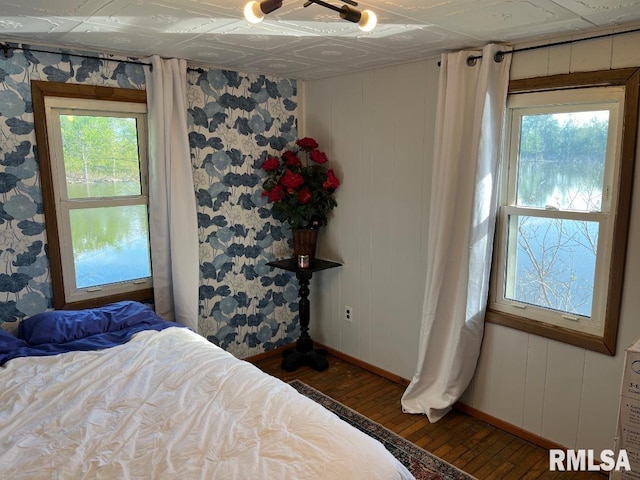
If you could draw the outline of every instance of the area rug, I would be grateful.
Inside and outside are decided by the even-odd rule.
[[[288,383],[302,394],[315,401],[334,413],[343,420],[379,441],[412,473],[417,480],[474,480],[475,478],[432,454],[377,423],[317,390],[298,380],[294,380]]]

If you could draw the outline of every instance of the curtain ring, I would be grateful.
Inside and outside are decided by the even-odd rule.
[[[494,56],[494,61],[498,63],[500,63],[504,60],[505,54],[505,52],[501,51],[497,51]]]
[[[470,56],[467,57],[466,62],[467,66],[469,66],[471,67],[476,65],[478,57],[470,55]]]

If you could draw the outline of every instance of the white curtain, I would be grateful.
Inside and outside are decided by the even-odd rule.
[[[497,204],[498,175],[503,114],[505,106],[511,55],[505,55],[501,63],[494,60],[495,53],[506,47],[490,44],[481,51],[464,51],[443,55],[441,60],[434,153],[427,253],[427,270],[418,359],[416,372],[402,399],[404,412],[426,414],[431,422],[439,420],[463,394],[473,376],[479,355],[483,335]],[[467,64],[468,57],[482,55],[472,67]]]
[[[145,68],[145,74],[147,90],[149,142],[149,214],[151,245],[151,253],[156,312],[164,318],[181,323],[198,331],[199,246],[198,242],[197,215],[187,125],[186,80],[186,61],[181,59],[162,59],[157,55],[149,58],[152,68]]]

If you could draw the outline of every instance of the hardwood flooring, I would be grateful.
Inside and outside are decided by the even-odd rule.
[[[552,472],[548,470],[548,451],[457,410],[453,410],[437,423],[431,424],[425,416],[405,414],[401,412],[400,400],[405,387],[336,357],[328,356],[329,368],[322,373],[303,366],[294,372],[283,371],[280,367],[281,356],[273,356],[254,361],[255,365],[267,373],[286,381],[298,379],[372,419],[423,448],[481,480],[532,480],[536,479],[547,480],[555,479],[570,480],[603,480],[606,476],[593,472]]]

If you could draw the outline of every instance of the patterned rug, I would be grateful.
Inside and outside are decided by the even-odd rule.
[[[382,443],[400,462],[404,464],[417,480],[475,480],[471,476],[398,435],[388,429],[298,380],[294,380],[288,383],[302,394],[315,401],[334,413],[342,419]]]

